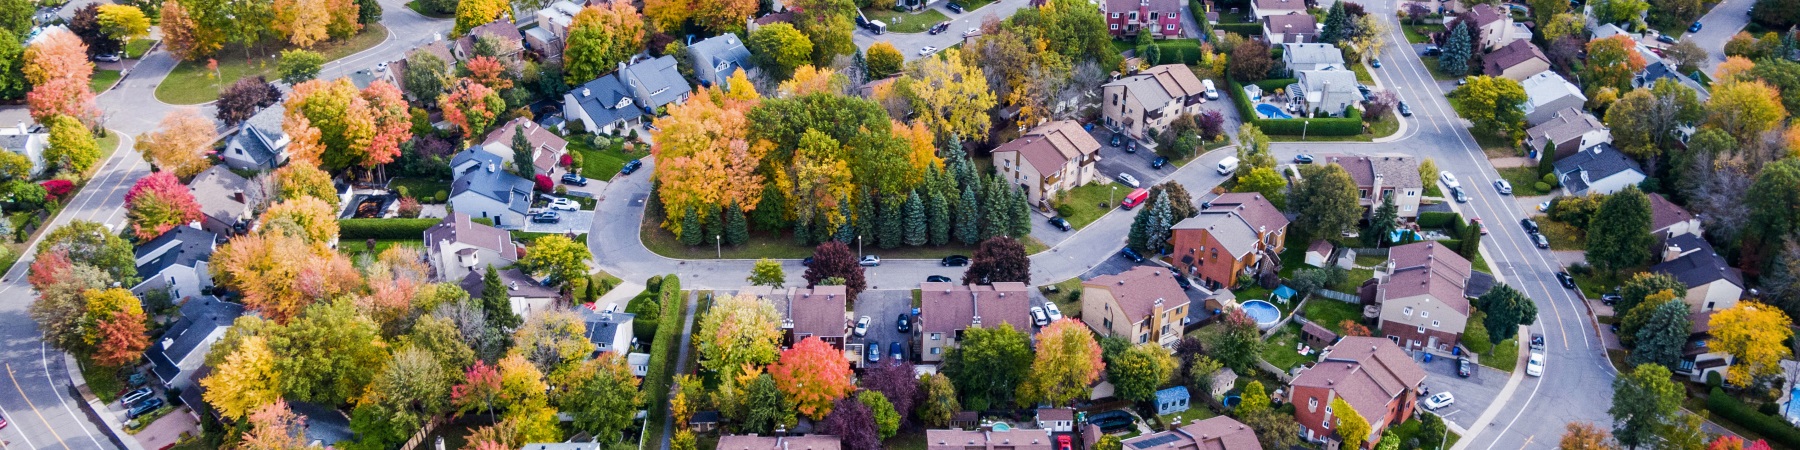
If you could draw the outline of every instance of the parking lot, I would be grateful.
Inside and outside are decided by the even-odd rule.
[[[583,211],[556,211],[561,220],[557,223],[539,223],[528,220],[526,224],[519,231],[538,233],[569,233],[584,234],[589,231],[595,211],[585,210]]]
[[[1476,369],[1469,378],[1463,378],[1457,375],[1457,359],[1435,356],[1431,362],[1419,361],[1420,366],[1425,369],[1428,375],[1423,383],[1431,395],[1443,392],[1451,392],[1456,400],[1452,405],[1433,411],[1445,419],[1465,428],[1472,427],[1478,415],[1492,403],[1508,379],[1509,374],[1478,364],[1473,365]]]
[[[896,318],[904,313],[910,315],[912,307],[912,299],[911,290],[889,289],[891,290],[866,290],[857,297],[854,317],[870,316],[871,321],[867,334],[860,341],[881,346],[881,357],[884,362],[891,357],[890,347],[893,342],[901,342],[910,362],[913,355],[909,337],[899,332],[896,326]]]
[[[1128,173],[1140,182],[1140,187],[1147,188],[1174,172],[1178,167],[1169,163],[1159,170],[1151,167],[1152,161],[1158,157],[1157,153],[1146,148],[1139,142],[1135,154],[1126,151],[1132,140],[1129,136],[1121,135],[1121,146],[1115,147],[1109,145],[1114,132],[1102,126],[1095,126],[1089,132],[1101,145],[1098,167],[1101,175],[1116,183],[1119,173]]]

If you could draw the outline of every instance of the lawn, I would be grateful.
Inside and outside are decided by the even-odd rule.
[[[1351,69],[1356,75],[1357,81],[1360,83],[1371,84],[1375,82],[1369,72],[1368,67],[1362,64],[1351,64]]]
[[[963,6],[965,13],[974,11],[980,8],[988,5],[994,2],[996,0],[955,0],[959,5]]]
[[[1500,175],[1511,184],[1516,196],[1535,196],[1552,194],[1550,192],[1539,190],[1535,184],[1542,182],[1536,166],[1522,166],[1520,167],[1510,167],[1497,169]]]
[[[924,450],[928,448],[925,433],[921,430],[912,430],[901,432],[883,443],[884,448],[895,450]]]
[[[864,16],[870,20],[880,21],[886,24],[889,32],[896,33],[917,33],[924,32],[938,23],[948,20],[947,16],[935,8],[928,8],[915,13],[908,13],[896,12],[891,9],[875,8],[867,8],[863,10]],[[911,51],[915,49],[904,49],[901,51]]]
[[[1377,138],[1390,136],[1399,130],[1399,123],[1392,113],[1381,117],[1376,121],[1369,124],[1370,135]]]
[[[436,19],[442,19],[453,18],[455,14],[442,14],[426,10],[424,6],[418,0],[406,2],[406,7],[423,16]]]
[[[125,387],[122,379],[115,370],[94,365],[84,357],[77,357],[83,378],[89,389],[94,395],[102,401],[108,403],[112,402]]]
[[[1219,415],[1213,412],[1202,403],[1199,398],[1195,398],[1188,409],[1178,413],[1157,416],[1165,427],[1171,429],[1182,424],[1187,424],[1195,421],[1208,419]]]
[[[749,241],[739,246],[721,248],[711,245],[685,246],[671,233],[661,227],[662,214],[656,206],[647,207],[645,219],[640,232],[640,237],[644,245],[653,252],[666,257],[682,259],[762,259],[800,259],[812,256],[814,247],[797,245],[790,234],[775,235],[753,230]],[[899,247],[891,249],[882,249],[865,239],[861,253],[872,255],[878,255],[885,259],[939,259],[951,255],[972,255],[975,247],[955,244],[938,247]],[[1033,237],[1024,242],[1028,255],[1049,249]],[[851,242],[852,250],[857,247],[856,242]]]
[[[1516,366],[1518,354],[1518,346],[1515,338],[1509,338],[1497,345],[1487,354],[1481,355],[1480,360],[1481,364],[1490,367],[1501,370],[1508,373],[1512,372]]]
[[[1081,306],[1078,292],[1080,291],[1082,280],[1078,278],[1072,278],[1054,284],[1040,287],[1045,297],[1056,304],[1066,317],[1079,318],[1081,314]]]
[[[1461,77],[1446,74],[1440,71],[1438,64],[1439,59],[1436,57],[1421,57],[1421,62],[1428,68],[1434,79],[1442,81],[1447,80],[1454,80]]]
[[[1401,442],[1407,442],[1412,439],[1418,439],[1421,450],[1438,450],[1452,447],[1460,440],[1460,436],[1453,431],[1449,431],[1444,435],[1423,436],[1423,423],[1417,419],[1411,419],[1391,429]]]
[[[1374,271],[1370,269],[1350,269],[1344,282],[1330,287],[1331,289],[1336,291],[1354,294],[1362,283],[1374,276]]]
[[[1358,255],[1355,259],[1355,264],[1359,266],[1370,267],[1374,267],[1382,264],[1386,262],[1386,258],[1382,256],[1366,255]]]
[[[1306,302],[1303,315],[1308,319],[1340,335],[1345,334],[1341,323],[1347,320],[1361,324],[1362,312],[1361,306],[1320,297],[1313,297]]]
[[[1440,24],[1424,24],[1415,26],[1403,26],[1401,27],[1409,43],[1428,43],[1430,34],[1440,32],[1444,30],[1444,26]]]
[[[1597,272],[1593,271],[1585,274],[1571,274],[1574,278],[1578,287],[1590,298],[1597,298],[1603,294],[1609,293],[1622,284],[1622,280],[1628,279],[1634,274],[1624,273],[1610,277]],[[1623,311],[1617,313],[1622,315]]]
[[[176,105],[196,105],[216,100],[221,89],[241,78],[260,75],[271,79],[278,78],[275,70],[276,60],[273,56],[279,53],[279,49],[257,49],[257,55],[246,61],[242,48],[226,48],[218,52],[218,78],[207,70],[207,61],[201,60],[180,62],[157,88],[156,95],[159,100]],[[347,40],[325,42],[312,49],[323,55],[327,62],[339,59],[375,46],[387,38],[387,30],[379,24],[370,24],[363,32]]]
[[[628,152],[624,150],[622,145],[615,144],[606,149],[598,149],[593,146],[589,136],[579,136],[568,140],[568,149],[581,155],[582,159],[580,172],[586,178],[609,181],[619,173],[625,163],[631,160],[648,156],[648,152],[635,150]]]
[[[125,49],[125,57],[129,59],[139,59],[158,41],[153,39],[133,39],[126,44]]]
[[[90,86],[93,91],[97,93],[102,93],[111,88],[121,77],[121,72],[117,70],[96,69],[93,73],[90,82]]]
[[[389,187],[397,191],[401,188],[405,188],[408,194],[423,203],[436,203],[436,193],[441,192],[449,193],[450,183],[440,180],[431,180],[407,178],[395,178],[389,183]]]
[[[1261,355],[1264,360],[1275,366],[1284,370],[1290,370],[1305,363],[1317,361],[1316,354],[1312,356],[1300,355],[1296,350],[1299,340],[1299,324],[1289,323],[1276,333],[1266,338]]]
[[[1585,236],[1584,232],[1566,223],[1550,220],[1545,216],[1537,216],[1541,232],[1548,239],[1552,250],[1585,250]]]
[[[1057,210],[1075,228],[1080,229],[1093,222],[1112,210],[1117,203],[1130,193],[1131,188],[1112,183],[1091,183],[1071,190],[1059,196],[1058,206]]]

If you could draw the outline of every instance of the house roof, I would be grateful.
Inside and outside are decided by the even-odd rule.
[[[605,124],[634,119],[645,114],[643,108],[635,106],[637,101],[616,72],[589,81],[578,88],[570,91],[567,95],[572,97],[580,108],[597,124]]]
[[[1234,210],[1216,211],[1204,210],[1194,217],[1183,219],[1171,228],[1172,232],[1178,234],[1185,230],[1203,230],[1213,236],[1233,259],[1239,259],[1255,250],[1258,239],[1257,229],[1240,214]]]
[[[277,102],[250,116],[240,127],[239,132],[232,137],[231,146],[242,148],[252,161],[259,165],[271,165],[273,161],[286,145],[287,138],[281,126],[285,109],[283,103]]]
[[[1314,322],[1309,320],[1304,322],[1302,329],[1303,334],[1312,339],[1329,343],[1335,342],[1338,337],[1336,333],[1329,330]]]
[[[544,286],[539,282],[516,268],[497,270],[497,274],[506,288],[509,297],[532,298],[557,298],[560,293],[556,289]],[[459,281],[459,286],[469,293],[471,298],[480,298],[485,288],[485,270],[471,270],[469,274]]]
[[[1588,100],[1581,92],[1579,88],[1553,71],[1545,71],[1528,77],[1520,83],[1528,97],[1527,106],[1529,111],[1548,104],[1564,97],[1574,97],[1584,103]]]
[[[1389,402],[1401,397],[1408,390],[1416,388],[1426,377],[1426,372],[1393,342],[1381,337],[1346,336],[1324,352],[1321,362],[1299,374],[1290,384],[1295,387],[1304,386],[1329,390],[1341,397],[1364,418],[1386,418]]]
[[[652,111],[659,107],[672,103],[682,98],[692,89],[677,69],[677,61],[671,54],[659,57],[642,61],[626,66],[620,71],[627,84],[649,98],[637,98],[645,109]]]
[[[1604,123],[1587,112],[1575,107],[1570,107],[1557,111],[1549,120],[1527,129],[1527,145],[1534,150],[1542,150],[1546,143],[1560,143],[1567,142],[1594,130],[1609,131]]]
[[[533,164],[539,173],[547,173],[561,162],[562,155],[566,153],[568,142],[553,131],[539,125],[528,118],[519,117],[497,127],[486,136],[483,146],[498,145],[510,148],[516,129],[521,127],[524,129],[527,142],[533,148],[541,151],[534,156]]]
[[[1304,91],[1306,101],[1318,107],[1340,104],[1351,105],[1362,99],[1361,94],[1356,88],[1358,83],[1352,71],[1336,67],[1324,69],[1295,71],[1298,83]]]
[[[196,175],[188,185],[203,214],[228,223],[234,222],[252,205],[261,203],[262,191],[250,181],[232,172],[223,165],[215,165]],[[238,199],[238,194],[243,194],[243,202]]]
[[[1319,43],[1289,43],[1284,45],[1285,49],[1282,57],[1291,65],[1298,64],[1334,64],[1341,67],[1345,64],[1341,50],[1331,44]]]
[[[1470,9],[1469,16],[1473,21],[1476,27],[1484,27],[1497,21],[1508,18],[1507,12],[1499,8],[1493,7],[1487,4],[1479,4]]]
[[[1009,449],[1014,450],[1051,450],[1054,442],[1047,430],[1013,428],[1006,431],[997,431],[933,429],[926,431],[927,450]]]
[[[1180,288],[1169,269],[1158,266],[1137,266],[1122,273],[1095,277],[1082,283],[1084,289],[1109,291],[1118,304],[1118,308],[1125,314],[1128,323],[1137,323],[1154,314],[1157,304],[1161,303],[1165,310],[1172,310],[1190,302],[1186,292]]]
[[[1712,328],[1710,323],[1711,319],[1718,310],[1708,310],[1690,314],[1688,317],[1691,325],[1690,331],[1690,335],[1706,334],[1710,332]]]
[[[1366,155],[1325,154],[1319,157],[1317,164],[1335,163],[1342,166],[1359,188],[1372,189],[1375,185],[1377,175],[1381,178],[1381,184],[1383,188],[1414,189],[1423,188],[1424,184],[1418,172],[1419,163],[1415,157],[1395,154]]]
[[[1207,202],[1203,211],[1211,211],[1215,212],[1227,210],[1237,213],[1249,224],[1254,228],[1261,228],[1269,230],[1276,230],[1286,227],[1289,223],[1287,217],[1276,207],[1259,193],[1228,193],[1222,194]]]
[[[792,288],[786,294],[774,299],[778,310],[793,324],[793,331],[796,342],[808,336],[815,336],[821,338],[844,338],[848,329],[845,311],[846,302],[849,297],[846,286],[840,285],[823,285],[810,288]]]
[[[1148,7],[1150,11],[1168,12],[1170,11],[1179,12],[1182,5],[1181,0],[1148,0]],[[1106,11],[1126,11],[1137,10],[1140,6],[1140,0],[1105,0]]]
[[[436,251],[441,251],[439,246],[446,242],[455,243],[491,250],[498,253],[508,262],[517,260],[517,245],[507,231],[491,226],[473,222],[468,214],[452,211],[448,216],[437,224],[427,228],[423,235],[426,245]]]
[[[509,209],[523,215],[529,211],[530,198],[534,188],[533,183],[509,172],[498,169],[506,164],[500,156],[484,151],[471,148],[458,153],[451,162],[451,168],[467,167],[453,175],[451,196],[457,196],[467,192],[472,192],[508,205]]]
[[[841,450],[841,440],[838,436],[824,435],[812,435],[779,437],[750,435],[724,435],[719,438],[716,450]]]
[[[396,84],[402,84],[404,75],[407,71],[408,57],[421,52],[428,53],[436,57],[445,64],[447,69],[457,61],[450,49],[447,41],[438,40],[419,46],[407,52],[406,56],[389,63],[389,75],[396,80]]]
[[[151,240],[136,247],[135,254],[138,275],[148,280],[154,278],[167,268],[175,266],[197,267],[198,262],[209,261],[217,240],[217,235],[194,227],[182,225],[174,227]]]
[[[477,36],[490,36],[496,39],[501,48],[497,52],[503,55],[514,53],[522,49],[523,35],[519,32],[518,27],[509,20],[503,19],[496,20],[473,28],[465,35],[455,41],[458,51],[465,55],[472,55],[476,54],[474,47]]]
[[[596,353],[614,350],[630,350],[628,349],[614,349],[610,347],[626,325],[633,323],[636,315],[623,312],[623,306],[608,305],[599,310],[595,309],[596,305],[589,304],[579,309],[584,320],[586,337],[596,346]]]
[[[924,333],[952,333],[977,325],[976,318],[980,319],[979,326],[993,328],[1006,323],[1018,330],[1028,333],[1034,333],[1029,313],[1030,303],[1029,287],[1023,283],[1013,282],[994,283],[990,285],[970,284],[966,285],[944,282],[927,282],[921,284],[921,312],[918,324]]]
[[[1160,450],[1164,449],[1179,450],[1197,449],[1212,450],[1258,450],[1262,448],[1255,431],[1246,425],[1227,416],[1216,416],[1211,418],[1194,422],[1173,430],[1144,435],[1124,440],[1124,448],[1132,450]]]
[[[215,331],[229,327],[244,310],[243,305],[223,301],[211,296],[200,296],[184,301],[179,308],[181,317],[173,324],[146,350],[145,355],[153,364],[153,371],[165,385],[175,385],[181,375],[180,363],[202,347],[217,339]]]
[[[1721,280],[1725,280],[1736,286],[1743,287],[1742,274],[1738,269],[1731,267],[1725,259],[1716,253],[1713,247],[1702,239],[1692,241],[1681,241],[1687,244],[1681,248],[1688,253],[1678,258],[1652,266],[1651,271],[1670,275],[1680,281],[1691,289]]]
[[[1152,67],[1132,75],[1123,77],[1105,84],[1103,88],[1107,86],[1123,85],[1128,94],[1139,100],[1140,104],[1148,108],[1158,108],[1173,99],[1193,97],[1204,93],[1204,86],[1187,66],[1177,64],[1165,64]]]
[[[1318,239],[1308,246],[1308,253],[1317,253],[1328,256],[1335,249],[1332,243],[1324,239]]]
[[[688,51],[697,62],[704,64],[704,67],[696,67],[696,72],[710,72],[711,78],[704,78],[715,83],[729,78],[737,69],[750,67],[750,54],[743,40],[736,33],[727,33],[699,41],[688,46]]]
[[[1310,14],[1298,13],[1285,14],[1268,16],[1263,19],[1265,30],[1269,33],[1281,33],[1287,35],[1316,36],[1319,32],[1317,22]],[[1284,42],[1293,43],[1305,42],[1304,37],[1288,36]]]
[[[1628,171],[1643,173],[1639,163],[1614,147],[1609,143],[1601,143],[1556,161],[1554,165],[1556,172],[1563,175],[1563,184],[1576,194],[1586,192],[1589,180],[1601,180]],[[1585,172],[1585,177],[1581,176],[1581,172]]]
[[[573,16],[581,12],[582,6],[568,0],[559,0],[536,12],[540,20],[548,20],[552,23],[565,28],[572,23]]]
[[[1427,241],[1391,247],[1389,256],[1393,269],[1389,277],[1381,283],[1379,288],[1382,300],[1428,296],[1427,302],[1434,300],[1442,302],[1464,315],[1470,314],[1470,304],[1464,294],[1472,268],[1472,263],[1444,245],[1431,241]]]
[[[47,134],[41,124],[33,124],[27,125],[22,122],[15,127],[0,128],[0,148],[24,155],[29,150],[32,139],[47,140]]]
[[[1254,5],[1256,10],[1260,12],[1283,11],[1306,11],[1306,2],[1302,0],[1255,0]]]
[[[1499,76],[1508,69],[1530,60],[1535,59],[1543,61],[1547,66],[1549,62],[1547,56],[1537,47],[1528,40],[1514,40],[1508,44],[1487,54],[1484,58],[1484,69],[1486,74],[1492,76]]]
[[[1077,161],[1098,153],[1100,145],[1090,134],[1084,131],[1079,123],[1071,120],[1053,121],[1037,127],[1025,134],[994,149],[994,154],[1016,152],[1041,173],[1051,172],[1063,167],[1071,161]]]
[[[1679,73],[1676,67],[1664,59],[1654,59],[1645,68],[1634,77],[1634,87],[1649,87],[1659,80],[1668,79],[1696,92],[1698,101],[1705,102],[1710,98],[1709,90],[1690,77]]]
[[[1680,206],[1674,204],[1658,193],[1649,193],[1652,212],[1652,220],[1651,227],[1653,231],[1666,229],[1678,223],[1689,221],[1696,217]]]
[[[1171,401],[1175,400],[1186,399],[1190,397],[1189,392],[1185,386],[1175,386],[1156,391],[1154,395],[1158,402]]]
[[[1036,410],[1037,421],[1070,421],[1074,420],[1074,410],[1069,408],[1040,408]]]

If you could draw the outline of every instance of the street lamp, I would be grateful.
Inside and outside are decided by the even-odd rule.
[[[718,258],[722,259],[722,237],[718,235],[715,235],[716,252]]]
[[[860,234],[857,238],[858,247],[858,251],[859,263],[863,256],[862,237]]]
[[[1310,120],[1307,120],[1303,121],[1303,133],[1302,140],[1304,141],[1306,137],[1307,131],[1307,129],[1310,123]]]
[[[1110,187],[1109,194],[1109,201],[1106,206],[1110,208],[1113,204],[1113,200],[1116,193],[1117,185]]]

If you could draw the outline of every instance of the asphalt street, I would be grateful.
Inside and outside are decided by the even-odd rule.
[[[1693,41],[1708,52],[1709,58],[1703,66],[1704,70],[1710,74],[1718,65],[1727,59],[1722,49],[1727,41],[1749,23],[1748,11],[1756,0],[1723,0],[1717,4],[1705,15],[1699,19],[1703,27],[1699,32],[1681,35],[1681,39]]]

